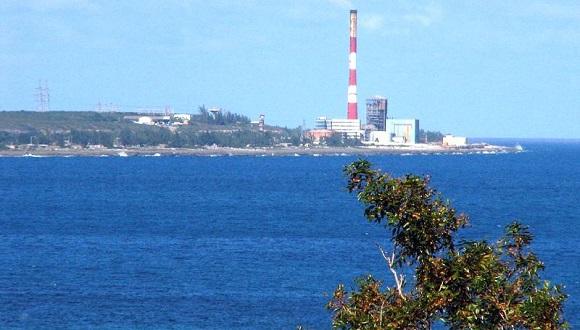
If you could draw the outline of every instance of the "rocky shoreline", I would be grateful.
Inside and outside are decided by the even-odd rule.
[[[63,148],[47,148],[43,149],[37,148],[0,150],[0,156],[5,157],[65,157],[78,156],[91,157],[114,156],[219,156],[311,156],[333,155],[338,156],[357,155],[362,156],[388,154],[402,155],[431,154],[489,154],[522,152],[522,147],[512,147],[488,145],[471,145],[463,147],[445,147],[438,145],[420,145],[404,146],[392,146],[372,147],[368,146],[350,147],[282,147],[260,148],[239,148],[217,147],[193,148],[170,148],[148,147],[126,148],[85,148],[81,149]]]

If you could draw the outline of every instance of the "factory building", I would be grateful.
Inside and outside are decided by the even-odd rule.
[[[386,131],[370,131],[366,143],[377,145],[415,144],[419,143],[419,120],[415,119],[388,119],[385,121]]]
[[[360,139],[363,132],[361,129],[361,125],[360,120],[356,119],[332,119],[327,121],[327,129],[331,130],[335,132],[343,134],[346,137],[350,139]]]
[[[392,142],[396,143],[405,144],[414,144],[418,143],[419,139],[419,119],[386,119],[386,130],[390,137]]]
[[[360,139],[363,132],[361,129],[361,124],[359,119],[329,119],[326,117],[317,117],[315,123],[315,129],[310,132],[320,131],[315,133],[317,135],[321,134],[325,135],[329,132],[339,133],[346,137],[350,139]]]
[[[326,139],[332,136],[334,133],[333,131],[325,129],[314,129],[306,132],[305,131],[305,136],[309,138],[313,141],[314,144],[318,144],[322,141],[320,140]]]
[[[366,116],[367,128],[371,130],[386,131],[387,108],[388,104],[387,98],[380,96],[376,96],[371,98],[367,99],[366,104]]]
[[[315,129],[318,130],[324,130],[328,129],[328,121],[327,117],[321,116],[322,117],[317,117],[315,123]]]
[[[443,141],[442,142],[443,146],[452,147],[460,147],[468,145],[468,141],[467,137],[464,137],[456,136],[448,134],[443,137]]]

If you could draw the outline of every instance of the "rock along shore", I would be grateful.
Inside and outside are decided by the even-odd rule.
[[[251,148],[210,147],[200,148],[170,148],[148,147],[122,148],[84,148],[80,149],[66,148],[36,148],[0,150],[0,156],[8,157],[37,156],[50,156],[57,157],[80,156],[94,157],[105,156],[292,156],[309,155],[313,156],[330,155],[358,155],[362,156],[388,154],[410,155],[417,154],[483,154],[512,153],[522,151],[521,147],[511,147],[488,145],[472,145],[464,147],[445,147],[437,145],[420,145],[404,146],[400,145],[375,147],[368,146],[350,147],[285,147]]]

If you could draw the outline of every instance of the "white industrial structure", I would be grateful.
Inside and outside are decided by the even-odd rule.
[[[366,143],[377,145],[415,144],[419,143],[419,120],[415,119],[386,119],[385,124],[385,131],[373,130],[369,132]]]
[[[386,130],[391,138],[392,142],[403,144],[414,144],[418,143],[419,139],[419,119],[386,119]]]
[[[468,143],[467,137],[454,136],[454,135],[449,134],[443,137],[443,144],[444,146],[453,147],[459,147],[466,146]]]
[[[361,130],[361,124],[359,119],[332,119],[326,121],[326,128],[335,132],[340,133],[344,135],[350,139],[360,139],[362,134],[365,132]]]
[[[388,145],[392,144],[391,136],[390,136],[389,132],[385,131],[370,131],[368,141],[365,142],[376,145]]]

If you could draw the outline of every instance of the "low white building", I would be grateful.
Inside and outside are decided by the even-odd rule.
[[[137,124],[150,125],[154,125],[169,124],[170,122],[170,116],[166,115],[151,115],[147,116],[138,116],[134,122]],[[126,119],[130,119],[134,118],[134,116],[125,116]]]
[[[465,146],[469,143],[467,137],[455,136],[450,134],[443,136],[443,145],[445,146],[454,147]]]
[[[173,117],[174,120],[177,120],[185,122],[189,122],[191,119],[191,114],[174,114]]]
[[[335,132],[345,134],[348,138],[355,139],[360,139],[364,132],[361,129],[361,124],[360,120],[356,119],[332,119],[330,120],[326,120],[326,128]]]
[[[149,125],[153,125],[154,123],[152,118],[148,116],[140,116],[137,121],[134,122],[138,124]]]

